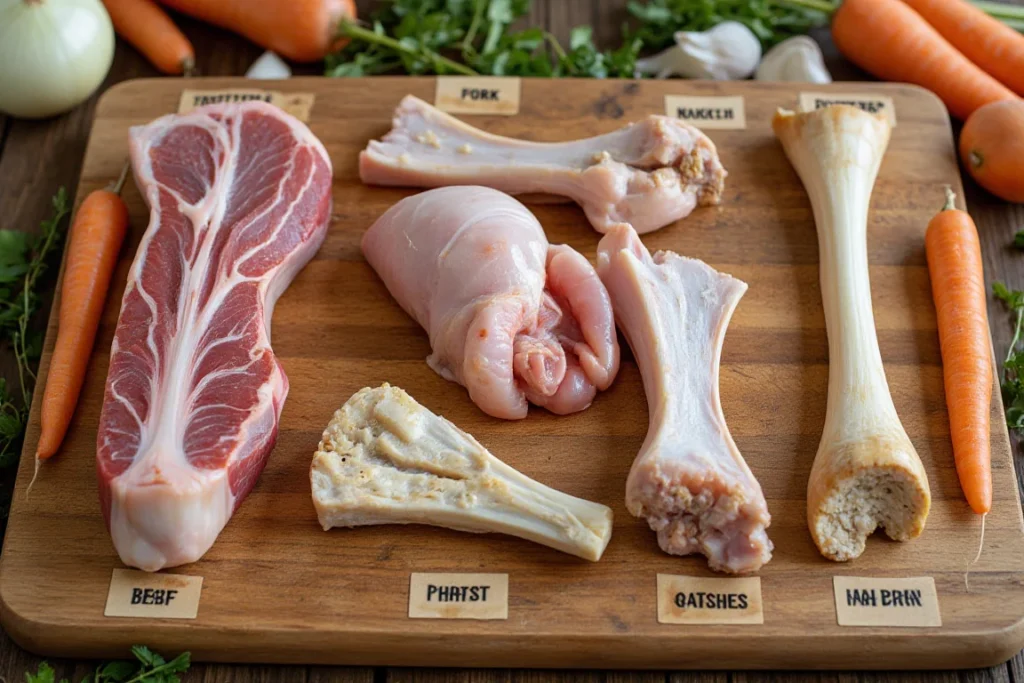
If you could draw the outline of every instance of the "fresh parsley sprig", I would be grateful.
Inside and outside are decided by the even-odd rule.
[[[512,32],[509,27],[529,12],[531,0],[393,0],[372,16],[369,26],[343,20],[339,30],[351,40],[347,47],[327,58],[326,76],[353,77],[391,73],[426,74],[450,74],[543,77],[632,77],[641,41],[630,38],[614,51],[599,51],[593,43],[591,27],[581,26],[573,30],[568,51],[550,33],[535,27]]]
[[[42,347],[42,334],[32,330],[30,325],[39,303],[39,284],[48,268],[51,257],[61,244],[63,236],[61,225],[70,210],[70,202],[65,188],[61,187],[52,199],[52,216],[41,223],[39,234],[34,236],[17,230],[0,229],[0,345],[6,343],[15,355],[20,389],[20,402],[14,395],[19,389],[10,387],[4,379],[0,378],[0,470],[16,462],[24,431],[36,376],[35,369]]]
[[[180,683],[180,674],[187,671],[191,665],[190,652],[185,652],[168,662],[160,655],[143,646],[132,646],[131,652],[136,661],[116,661],[102,664],[84,678],[80,683]],[[35,674],[25,673],[26,683],[57,683],[54,669],[46,662],[42,662]],[[69,683],[67,679],[61,679],[58,683]]]
[[[628,34],[642,41],[645,50],[661,50],[673,44],[675,31],[705,31],[724,21],[736,21],[745,25],[758,37],[766,49],[794,35],[805,34],[813,28],[826,24],[838,5],[830,0],[648,0],[644,2],[630,0],[626,9],[639,25]]]
[[[836,6],[833,0],[634,0],[627,7],[632,23],[624,27],[622,44],[614,50],[602,51],[595,46],[589,25],[573,29],[568,51],[551,34],[536,27],[513,31],[509,28],[528,14],[531,0],[393,0],[375,13],[368,25],[343,20],[339,31],[350,39],[346,49],[327,57],[326,76],[347,77],[393,73],[556,77],[629,78],[634,76],[636,60],[641,51],[652,52],[671,46],[676,30],[703,31],[727,19],[748,25],[766,47],[826,23]]]
[[[1024,292],[1017,290],[1009,290],[1002,282],[993,282],[993,294],[1002,301],[1014,317],[1014,334],[1004,361],[1003,376],[1001,387],[1008,426],[1012,429],[1024,429],[1024,350],[1018,349],[1024,327]]]

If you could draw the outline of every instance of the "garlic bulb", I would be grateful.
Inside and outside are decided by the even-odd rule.
[[[273,80],[281,80],[290,78],[292,73],[290,68],[277,54],[272,51],[266,51],[255,61],[245,73],[245,77],[250,79]]]
[[[17,117],[42,118],[65,112],[88,98],[102,82],[112,63],[114,47],[114,33],[110,19],[100,0],[0,0],[0,111]]]
[[[720,80],[738,80],[747,78],[755,71],[762,54],[759,40],[748,27],[736,21],[725,21],[704,32],[677,32],[674,36],[676,44],[655,56],[638,60],[636,64],[637,75],[654,73],[658,79],[676,75],[689,78]]]
[[[822,52],[816,41],[807,36],[795,36],[780,43],[767,52],[757,69],[755,79],[762,81],[828,83],[832,82],[832,78],[825,64]]]

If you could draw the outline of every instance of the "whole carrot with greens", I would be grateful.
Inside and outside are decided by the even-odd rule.
[[[240,34],[261,46],[277,53],[286,58],[301,62],[309,62],[321,59],[331,50],[341,44],[340,23],[342,19],[356,19],[356,8],[353,0],[161,0],[162,4],[189,15]]]
[[[957,49],[978,66],[1019,95],[1024,94],[1024,35],[965,0],[902,0],[916,11]]]
[[[1015,93],[977,66],[955,48],[919,14],[901,0],[844,0],[832,19],[832,36],[841,53],[857,65],[884,80],[913,83],[932,91],[940,97],[954,117],[965,119],[975,110],[993,101],[1016,98]]]
[[[152,0],[103,0],[116,32],[146,57],[157,69],[166,74],[172,75],[189,74],[194,67],[195,57],[193,46],[172,21],[165,11]]]
[[[992,499],[990,436],[990,408],[993,380],[993,370],[980,244],[975,224],[967,212],[955,209],[953,192],[948,187],[945,207],[928,223],[925,240],[926,254],[938,324],[946,399],[955,464],[963,491],[972,509],[981,515],[990,511]]]
[[[118,181],[111,189],[98,190],[89,194],[79,207],[71,226],[61,293],[57,336],[47,375],[40,416],[41,432],[36,454],[37,461],[48,459],[58,451],[70,424],[84,380],[109,285],[128,226],[127,209],[119,194],[129,170],[127,163]]]

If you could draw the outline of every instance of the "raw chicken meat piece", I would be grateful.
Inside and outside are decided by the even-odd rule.
[[[274,302],[323,242],[330,217],[332,170],[325,148],[302,123],[271,105],[253,102],[237,105],[212,105],[185,115],[170,115],[131,130],[130,145],[136,182],[151,210],[150,222],[131,268],[113,343],[97,442],[97,465],[101,502],[116,550],[125,564],[151,571],[195,561],[205,553],[254,484],[276,440],[278,422],[289,382],[270,345],[270,323]]]
[[[375,389],[365,388],[355,394],[332,418],[314,456],[310,472],[314,506],[323,529],[378,524],[426,524],[464,531],[504,533],[539,543],[595,562],[601,557],[612,533],[612,511],[605,506],[570,496],[538,483],[500,461],[470,435],[422,406],[404,391],[386,384]]]
[[[362,251],[395,299],[429,334],[432,352],[427,362],[438,374],[467,388],[473,401],[488,415],[515,420],[527,416],[528,401],[561,415],[588,408],[597,392],[610,386],[618,370],[619,353],[610,299],[589,261],[566,245],[550,246],[539,222],[519,201],[493,189],[469,186],[437,189],[406,198],[387,211],[363,236]]]
[[[360,177],[367,184],[418,187],[462,185],[483,185],[514,194],[535,193],[562,195],[581,205],[594,228],[603,233],[619,222],[630,222],[640,234],[656,230],[690,214],[698,206],[719,204],[726,174],[711,140],[697,128],[672,118],[654,115],[602,136],[561,143],[536,143],[493,135],[469,126],[413,96],[405,96],[395,113],[392,130],[380,141],[371,141],[360,156]]]
[[[772,545],[765,532],[771,520],[761,488],[743,459],[729,433],[721,407],[718,383],[720,358],[725,332],[735,307],[747,287],[745,283],[718,272],[701,261],[662,251],[652,257],[629,225],[619,225],[602,238],[598,248],[598,272],[611,295],[617,321],[633,351],[644,383],[650,418],[648,434],[631,469],[626,486],[626,506],[633,515],[646,518],[665,553],[681,555],[704,553],[712,569],[735,573],[755,571],[771,558]]]

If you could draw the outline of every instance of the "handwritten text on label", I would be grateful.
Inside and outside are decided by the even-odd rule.
[[[838,625],[846,626],[941,627],[941,616],[933,577],[890,578],[834,577],[833,581]]]
[[[878,95],[864,94],[805,92],[799,94],[799,106],[804,111],[812,111],[836,104],[844,104],[857,107],[870,113],[881,115],[887,119],[891,126],[896,127],[896,119],[895,106],[891,97]]]
[[[192,619],[196,618],[202,589],[203,577],[174,574],[159,574],[123,569],[113,569],[104,615],[110,617],[134,617]]]
[[[508,574],[436,573],[413,573],[410,579],[409,618],[474,619],[487,620],[508,618]]]
[[[740,96],[693,96],[665,95],[666,115],[686,122],[703,129],[746,129],[744,98]]]
[[[706,624],[763,624],[763,607],[759,577],[713,578],[657,574],[658,623],[679,624],[697,623]]]
[[[435,106],[444,111],[452,113],[513,115],[519,112],[521,93],[521,82],[519,78],[442,76],[437,78],[435,98]]]
[[[263,101],[276,106],[303,121],[308,121],[315,99],[315,95],[311,93],[282,92],[257,89],[226,89],[224,90],[183,90],[179,100],[178,113],[187,113],[199,107],[210,104],[229,103],[239,103],[251,101]]]

